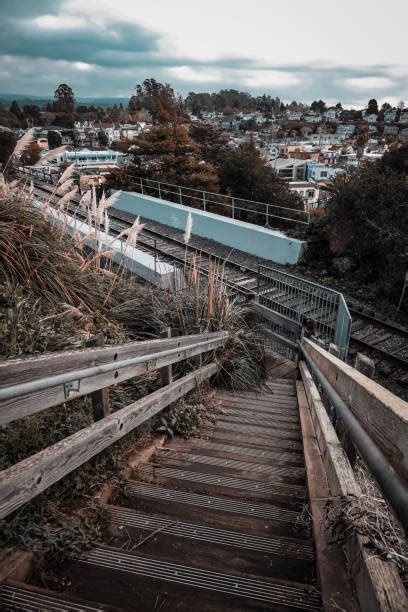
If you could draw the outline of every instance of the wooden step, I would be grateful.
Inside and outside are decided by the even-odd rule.
[[[159,604],[161,610],[262,610],[288,611],[293,610],[320,610],[320,597],[314,588],[303,584],[275,579],[260,578],[239,573],[218,572],[157,558],[139,553],[131,553],[111,547],[101,546],[83,554],[71,568],[74,584],[76,576],[82,581],[83,589],[90,592],[94,583],[94,596],[109,598],[114,605],[126,601],[129,610],[155,610]]]
[[[264,465],[290,465],[303,466],[303,459],[300,454],[287,452],[268,450],[262,450],[257,448],[236,444],[224,444],[207,440],[195,439],[191,441],[191,448],[193,452],[206,454],[210,452],[214,455],[232,459],[247,460]]]
[[[183,521],[175,517],[143,512],[119,506],[107,506],[107,511],[110,524],[108,531],[111,537],[109,545],[132,551],[136,550],[145,554],[164,557],[176,562],[184,562],[187,558],[193,566],[223,571],[236,571],[249,573],[260,576],[283,578],[290,576],[291,580],[314,580],[314,553],[311,541],[275,535],[262,536],[238,530],[232,524],[228,530],[209,526],[204,523]]]
[[[232,415],[228,410],[226,413],[216,417],[216,423],[240,423],[248,425],[255,425],[263,428],[284,429],[300,433],[300,424],[292,422],[278,416],[275,416],[271,418],[257,415],[251,415],[242,411]]]
[[[267,504],[250,502],[239,499],[226,498],[182,491],[154,484],[137,481],[127,481],[125,489],[125,505],[140,510],[161,513],[167,517],[172,516],[178,520],[182,519],[189,521],[204,523],[211,526],[228,529],[233,525],[236,529],[260,535],[272,534],[286,535],[292,537],[309,538],[308,534],[300,519],[299,511],[292,508],[284,508],[271,502]]]
[[[169,467],[157,467],[149,463],[138,465],[137,475],[142,479],[159,484],[164,484],[204,493],[225,495],[231,497],[262,500],[268,502],[276,502],[286,507],[298,506],[303,504],[306,494],[305,486],[282,483],[273,483],[257,482],[252,480],[193,471]]]
[[[234,423],[230,423],[218,420],[216,424],[217,432],[225,431],[230,432],[236,432],[242,434],[254,435],[270,441],[270,446],[273,446],[273,438],[280,438],[286,440],[296,441],[300,442],[301,438],[300,431],[292,431],[276,427],[264,427],[260,425]]]
[[[56,593],[29,585],[12,581],[0,586],[0,608],[5,612],[17,611],[34,612],[99,612],[103,611],[118,612],[124,612],[125,608],[112,608],[112,606],[88,601],[72,597],[66,594]]]
[[[233,459],[227,459],[214,456],[182,451],[164,447],[157,450],[155,462],[161,465],[179,464],[190,470],[190,464],[198,464],[197,469],[205,469],[211,466],[226,473],[239,474],[247,474],[243,477],[255,477],[268,482],[282,481],[297,481],[304,482],[305,478],[305,468],[270,465],[263,465],[242,459],[237,460]]]
[[[239,434],[240,428],[234,428],[234,430],[218,429],[207,427],[200,430],[200,437],[206,439],[217,441],[222,441],[233,442],[242,445],[248,445],[252,448],[268,448],[269,450],[278,449],[282,449],[286,451],[302,451],[302,444],[300,441],[296,441],[279,437],[275,437],[271,436],[266,438],[255,433],[244,435]]]

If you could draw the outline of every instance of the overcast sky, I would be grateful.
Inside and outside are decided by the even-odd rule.
[[[20,93],[50,96],[59,82],[67,82],[79,96],[130,96],[136,83],[150,77],[172,84],[176,91],[185,94],[189,91],[212,91],[231,87],[256,94],[267,93],[287,101],[295,99],[309,102],[321,98],[331,103],[340,101],[345,105],[364,105],[370,97],[396,104],[400,100],[408,101],[408,61],[407,44],[408,0],[389,0],[385,3],[372,0],[327,0],[318,4],[301,0],[206,0],[202,3],[183,0],[0,0],[0,93]]]

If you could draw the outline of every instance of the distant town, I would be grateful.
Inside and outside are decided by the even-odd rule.
[[[169,85],[163,85],[149,78],[143,85],[139,85],[126,106],[122,103],[106,106],[99,106],[76,103],[74,93],[68,85],[62,84],[56,89],[53,101],[25,104],[14,100],[8,106],[0,105],[0,149],[5,160],[9,148],[27,129],[35,127],[35,138],[27,154],[26,164],[31,166],[40,162],[42,170],[73,162],[78,166],[88,182],[94,177],[99,181],[104,172],[126,167],[141,142],[153,127],[166,122],[166,116],[160,116],[160,106],[167,107],[169,98],[177,108],[177,121],[193,136],[200,131],[200,126],[207,126],[227,150],[236,150],[243,145],[250,145],[256,149],[265,165],[273,169],[292,191],[300,196],[306,210],[323,207],[327,196],[327,186],[339,175],[352,172],[359,165],[380,159],[386,151],[400,143],[408,142],[408,110],[401,101],[396,108],[385,102],[380,107],[375,99],[369,99],[366,107],[359,110],[343,108],[341,102],[329,107],[322,99],[309,104],[293,101],[287,105],[279,99],[264,95],[256,97],[233,90],[222,90],[217,93],[191,93],[185,98],[177,98]],[[61,151],[48,165],[40,161],[51,150],[61,146]]]

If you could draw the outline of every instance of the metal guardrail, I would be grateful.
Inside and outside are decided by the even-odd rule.
[[[282,315],[288,319],[295,321],[306,327],[310,326],[309,334],[319,337],[327,347],[332,343],[336,344],[341,358],[345,360],[347,356],[351,327],[351,316],[344,298],[341,293],[320,285],[270,267],[258,265],[258,287],[259,303]]]
[[[268,203],[239,198],[208,191],[196,189],[136,176],[129,175],[134,181],[133,188],[146,195],[151,195],[160,199],[173,201],[182,205],[191,206],[205,211],[217,213],[236,219],[258,224],[263,221],[265,226],[269,226],[273,219],[278,219],[285,222],[303,225],[310,225],[310,212],[290,208]]]

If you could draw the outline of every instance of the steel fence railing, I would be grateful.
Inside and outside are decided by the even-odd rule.
[[[347,355],[351,325],[351,317],[344,298],[342,294],[336,291],[267,266],[259,265],[258,270],[258,287],[259,303],[284,316],[303,325],[309,335],[319,337],[328,348],[330,342],[338,345],[340,357],[344,360]]]
[[[135,176],[128,176],[133,179],[132,189],[136,190],[145,195],[150,195],[165,200],[173,201],[182,205],[195,207],[207,212],[214,212],[231,218],[259,224],[259,221],[263,221],[265,226],[269,226],[270,221],[277,219],[290,223],[305,225],[310,225],[310,213],[306,211],[258,201],[235,197],[214,192],[192,188]]]

